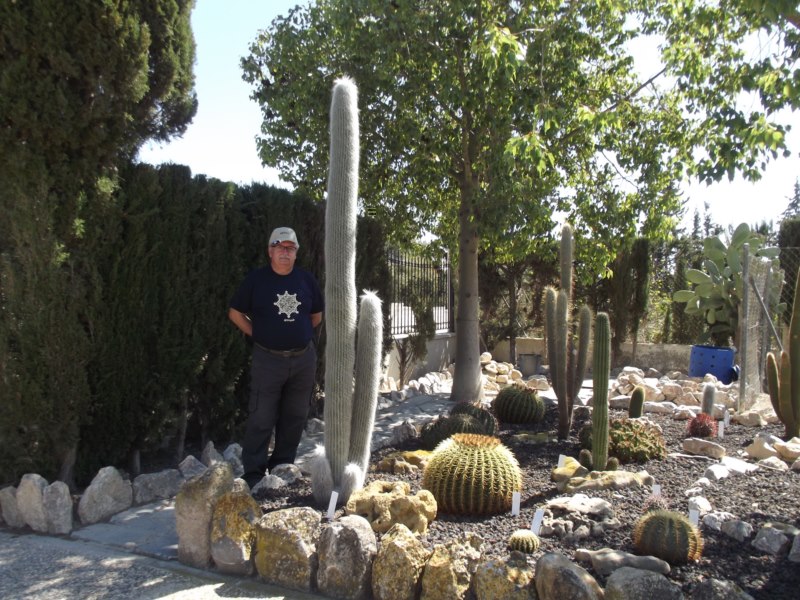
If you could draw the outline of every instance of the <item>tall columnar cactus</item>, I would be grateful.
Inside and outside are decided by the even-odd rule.
[[[592,463],[596,470],[604,470],[607,463],[609,439],[608,429],[609,421],[608,412],[609,404],[608,400],[610,365],[610,322],[607,314],[601,312],[596,315],[593,355],[593,401],[592,424]]]
[[[771,351],[767,356],[767,378],[770,397],[775,413],[785,426],[785,440],[800,436],[800,295],[800,269],[799,269],[790,324],[789,339],[789,349],[781,351],[779,360]]]
[[[513,493],[521,491],[522,477],[518,462],[510,450],[495,437],[473,434],[455,434],[438,445],[425,467],[422,486],[433,494],[439,511],[446,514],[460,514],[478,516],[494,514],[509,510],[512,504]]]
[[[629,418],[638,418],[642,417],[645,398],[645,390],[643,386],[636,386],[631,395],[628,414]]]
[[[330,164],[328,184],[325,230],[326,279],[325,284],[326,316],[325,429],[324,447],[319,446],[310,465],[313,496],[319,504],[327,503],[333,491],[338,491],[340,504],[345,503],[354,489],[362,488],[367,470],[377,402],[383,332],[381,302],[374,293],[368,292],[362,296],[358,322],[355,274],[359,146],[359,132],[357,116],[357,88],[352,80],[343,77],[335,82],[330,114]],[[358,347],[356,351],[356,332],[358,332]]]
[[[563,227],[560,247],[561,287],[558,291],[549,286],[545,291],[545,320],[547,339],[548,358],[552,383],[558,400],[559,414],[558,437],[562,439],[568,438],[571,425],[574,402],[580,389],[586,369],[591,323],[591,313],[588,307],[584,306],[579,309],[577,339],[571,327],[570,317],[572,286],[573,238],[571,226],[567,224]]]
[[[712,384],[705,384],[703,391],[703,396],[701,408],[701,412],[706,415],[713,416],[716,392],[716,387]]]
[[[703,540],[699,531],[686,517],[679,513],[663,510],[654,510],[643,515],[635,525],[633,537],[634,545],[638,554],[655,556],[675,565],[698,560],[702,554]]]

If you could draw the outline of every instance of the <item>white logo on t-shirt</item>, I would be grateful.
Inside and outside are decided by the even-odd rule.
[[[296,294],[291,294],[287,291],[282,294],[277,295],[278,300],[273,304],[278,307],[278,314],[285,314],[286,318],[291,318],[293,314],[299,314],[298,307],[302,304],[298,300]]]

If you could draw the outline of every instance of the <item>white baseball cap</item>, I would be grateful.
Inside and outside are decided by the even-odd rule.
[[[295,246],[299,248],[299,244],[294,230],[286,227],[281,227],[273,230],[270,236],[269,243],[270,246],[280,245],[283,242],[291,242],[295,244]]]

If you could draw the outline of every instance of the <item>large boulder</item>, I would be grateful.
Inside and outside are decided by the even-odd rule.
[[[481,563],[477,568],[473,577],[473,587],[477,600],[492,600],[501,598],[505,600],[534,600],[536,596],[533,568],[527,563],[526,555],[512,550],[511,556],[505,559],[494,559]]]
[[[47,520],[47,532],[51,534],[69,534],[73,528],[73,503],[71,494],[68,486],[64,482],[56,481],[45,488],[43,494],[43,502]]]
[[[254,559],[258,575],[266,582],[291,589],[308,592],[312,591],[315,582],[318,563],[316,548],[318,540],[318,529],[321,522],[321,514],[308,506],[278,510],[265,514],[256,525],[256,551]]]
[[[150,503],[156,500],[168,499],[176,496],[184,480],[184,478],[179,469],[168,469],[159,472],[139,475],[133,480],[133,490],[134,504],[140,505]]]
[[[43,495],[48,483],[44,478],[37,474],[31,473],[24,475],[17,489],[16,498],[19,511],[26,524],[35,531],[42,533],[47,533],[47,518],[44,503]]]
[[[321,594],[331,597],[344,599],[365,600],[370,596],[372,567],[373,561],[377,552],[377,539],[367,519],[357,515],[348,515],[325,526],[322,531],[317,546],[318,558],[317,587]]]
[[[87,525],[106,520],[115,514],[126,510],[132,506],[133,494],[130,481],[125,480],[116,468],[109,466],[101,469],[81,496],[78,506],[78,514],[82,524]]]
[[[611,574],[607,580],[605,590],[605,600],[640,600],[646,598],[650,600],[683,600],[684,596],[680,586],[670,581],[663,575],[647,570],[642,570],[630,567],[622,567]]]
[[[421,575],[426,562],[431,554],[413,533],[404,524],[395,524],[381,539],[380,548],[373,563],[372,572],[372,587],[373,595],[376,600],[414,600],[418,595]]]
[[[596,580],[583,568],[575,564],[563,555],[548,552],[537,561],[535,569],[536,575],[535,584],[539,600],[600,600],[604,597],[603,592]]]
[[[483,540],[474,533],[469,532],[464,534],[460,538],[445,545],[439,544],[435,546],[432,554],[428,560],[422,575],[420,600],[461,599],[466,597],[471,584],[472,576],[483,558]]]
[[[252,559],[255,540],[255,525],[262,516],[261,508],[247,491],[232,491],[221,495],[213,510],[210,543],[211,556],[215,564],[220,571],[233,574],[250,575],[253,571],[253,563]]]
[[[233,473],[230,464],[224,461],[216,463],[201,474],[185,482],[176,496],[175,506],[176,528],[178,536],[178,558],[180,562],[198,568],[205,568],[210,565],[211,557],[210,540],[213,511],[218,499],[233,488]]]
[[[17,488],[13,486],[9,486],[4,488],[0,489],[0,508],[2,511],[4,520],[9,527],[16,528],[20,528],[25,527],[25,521],[22,515],[19,511],[18,505],[16,497],[17,493]]]

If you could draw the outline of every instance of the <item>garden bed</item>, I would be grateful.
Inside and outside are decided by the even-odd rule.
[[[543,422],[535,427],[501,426],[499,437],[515,453],[523,473],[523,489],[520,515],[502,514],[490,517],[470,518],[439,514],[420,539],[428,546],[453,540],[463,531],[472,531],[483,537],[485,557],[508,556],[507,541],[513,530],[529,527],[535,513],[546,501],[566,494],[559,493],[549,477],[561,454],[578,457],[577,433],[580,423],[575,422],[570,440],[535,445],[514,443],[512,436],[520,431],[554,431],[557,423],[557,409],[550,406]],[[742,543],[720,532],[701,526],[705,546],[700,561],[682,566],[673,566],[667,577],[689,593],[694,585],[707,577],[734,582],[755,598],[796,598],[800,589],[800,564],[789,562],[785,556],[766,555],[752,546],[749,540]],[[706,488],[702,495],[709,500],[714,511],[725,511],[752,525],[755,534],[767,522],[781,522],[800,527],[800,473],[761,468],[747,475],[733,475]],[[592,549],[611,548],[633,553],[632,530],[651,491],[647,488],[630,488],[621,490],[592,491],[587,494],[610,501],[621,527],[604,533],[601,537],[590,537],[573,544],[555,537],[542,537],[540,549],[528,559],[532,565],[545,552],[560,552],[572,558],[577,547]],[[669,456],[663,460],[620,467],[630,471],[646,470],[659,485],[671,509],[688,515],[688,499],[685,494],[704,473],[711,461],[698,458]],[[314,506],[309,480],[305,478],[286,488],[261,492],[257,497],[265,512],[293,506]],[[743,450],[761,430],[779,436],[783,434],[782,425],[768,425],[761,429],[732,424],[725,429],[725,438],[713,440],[725,447],[728,456],[744,458]],[[662,427],[669,453],[682,453],[681,445],[686,436],[687,421],[675,421],[671,416],[648,414],[649,418]],[[403,476],[371,472],[367,480],[408,481],[414,493],[421,488],[422,472]],[[385,448],[373,454],[372,464],[393,451],[417,449],[417,441],[410,441],[401,448]],[[602,586],[605,579],[584,564]],[[610,417],[624,417],[627,413],[611,410]],[[337,517],[344,513],[340,508]]]

